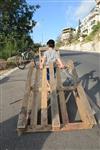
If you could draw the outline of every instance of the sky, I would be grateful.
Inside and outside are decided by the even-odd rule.
[[[34,5],[35,4],[39,4],[40,6],[40,7],[35,13],[33,17],[34,20],[37,21],[37,25],[33,28],[33,32],[31,35],[32,38],[34,42],[39,43],[45,44],[49,39],[53,39],[56,40],[58,36],[59,37],[61,33],[64,28],[71,27],[76,28],[78,25],[79,19],[81,20],[89,13],[92,8],[96,5],[95,0],[27,0],[27,3]]]

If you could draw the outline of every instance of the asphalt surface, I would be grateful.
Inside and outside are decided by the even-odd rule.
[[[25,70],[18,70],[12,73],[12,74],[1,81],[0,82],[0,98],[1,96],[0,105],[0,150],[100,150],[100,128],[97,126],[92,129],[87,130],[83,130],[64,132],[57,132],[37,133],[25,134],[19,137],[17,136],[16,129],[18,114],[20,110],[21,105],[24,92],[25,83],[28,69],[27,67]],[[100,54],[94,54],[75,52],[68,52],[62,51],[61,56],[62,60],[66,63],[68,59],[72,59],[74,62],[79,76],[81,80],[82,84],[86,91],[94,102],[99,106],[100,106]]]

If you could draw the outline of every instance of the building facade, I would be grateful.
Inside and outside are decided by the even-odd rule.
[[[96,2],[99,8],[100,8],[100,0],[96,0]]]
[[[100,0],[95,0],[98,6],[99,3],[100,5]]]
[[[61,39],[61,41],[66,43],[68,39],[72,36],[74,36],[74,35],[76,31],[74,28],[66,28],[62,30]]]
[[[92,32],[93,28],[93,26],[97,24],[99,21],[100,23],[100,6],[99,8],[100,3],[100,2],[99,2],[100,0],[99,0],[98,1],[99,3],[97,3],[96,7],[92,9],[90,13],[89,12],[88,16],[85,17],[81,22],[80,26],[81,34],[84,35],[88,35]]]

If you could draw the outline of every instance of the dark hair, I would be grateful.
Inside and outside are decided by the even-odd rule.
[[[47,42],[47,44],[48,46],[54,48],[55,46],[55,41],[51,39]]]

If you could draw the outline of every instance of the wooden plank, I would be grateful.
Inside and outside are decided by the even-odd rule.
[[[37,124],[37,119],[38,109],[39,95],[40,93],[38,91],[39,87],[38,86],[40,71],[39,69],[40,68],[36,69],[35,80],[33,90],[33,99],[32,106],[31,119],[31,127],[38,125]],[[34,90],[35,89],[37,90]]]
[[[88,124],[89,122],[88,117],[86,111],[86,109],[84,105],[82,100],[80,98],[74,90],[73,92],[75,99],[78,109],[81,119],[83,122]]]
[[[67,97],[65,101],[66,101],[66,104],[68,102],[70,97],[71,97],[72,93],[73,92],[70,92]]]
[[[81,84],[79,82],[77,89],[77,91],[81,100],[84,104],[83,104],[85,108],[85,112],[87,112],[88,119],[91,124],[96,124],[95,118],[94,117],[92,113],[92,110],[90,106],[85,93],[83,88]],[[74,67],[73,72],[73,74],[76,80],[78,79],[78,75],[76,70]]]
[[[87,96],[90,104],[92,108],[94,113],[91,114],[94,114],[98,124],[100,124],[100,109],[93,101],[87,93],[86,94]]]
[[[27,124],[27,112],[28,100],[30,95],[31,87],[30,89],[31,85],[31,82],[33,70],[34,66],[32,65],[30,65],[28,73],[26,82],[25,87],[25,91],[24,98],[22,104],[21,111],[20,111],[17,125],[17,128],[25,128]]]
[[[48,93],[47,88],[47,84],[46,71],[46,67],[44,67],[42,71],[42,85],[41,98],[41,125],[43,126],[47,126],[48,121],[47,118],[47,91]]]
[[[60,128],[60,121],[59,114],[58,103],[57,99],[56,86],[54,76],[54,71],[53,64],[49,64],[50,74],[50,80],[51,94],[51,107],[52,121],[52,128]]]
[[[58,91],[69,91],[76,90],[77,87],[79,83],[74,84],[76,85],[70,86],[65,86],[65,87],[62,85],[61,85],[58,87],[57,88]]]
[[[24,100],[22,105],[23,107],[27,107],[28,102],[27,95],[26,97],[27,93],[29,93],[31,89],[30,90],[32,77],[33,69],[33,65],[30,65],[29,71],[28,72],[27,79],[25,87],[25,92],[26,94],[24,96]]]
[[[65,98],[64,93],[64,91],[60,91],[58,92],[59,94],[60,107],[61,111],[62,121],[65,126],[69,121],[68,115],[67,111]],[[61,77],[60,73],[60,69],[58,67],[57,70],[57,87],[62,86]]]
[[[67,131],[77,130],[84,129],[89,129],[93,127],[89,124],[81,122],[77,122],[79,123],[69,123],[65,126],[64,127],[62,123],[61,126],[61,128],[52,128],[52,125],[48,125],[48,126],[44,128],[43,126],[39,125],[35,128],[31,129],[32,128],[27,128],[29,129],[25,132],[46,132],[51,131],[55,132],[56,130],[56,132]]]
[[[92,110],[88,101],[84,90],[81,84],[79,84],[79,87],[78,85],[77,90],[79,94],[80,98],[83,103],[84,107],[86,108],[86,112],[88,116],[88,119],[91,124],[96,124],[96,121],[92,113]]]

